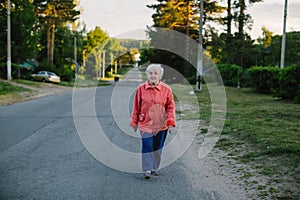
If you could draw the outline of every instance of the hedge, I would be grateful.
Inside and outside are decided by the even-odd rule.
[[[280,71],[279,86],[275,93],[275,96],[280,97],[284,99],[290,99],[297,103],[300,103],[300,62],[296,64],[285,68],[284,68]]]
[[[239,65],[222,64],[218,64],[217,67],[223,80],[225,86],[237,86],[239,81],[240,81],[242,74],[243,70],[242,67],[238,66]]]
[[[279,86],[280,68],[276,67],[267,66],[267,67],[258,66],[254,66],[247,70],[248,74],[248,77],[249,85],[255,88],[257,92],[267,94],[271,94],[278,90]]]

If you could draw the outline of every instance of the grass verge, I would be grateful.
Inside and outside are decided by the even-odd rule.
[[[24,93],[26,96],[30,96],[31,94],[31,90],[21,87],[12,85],[8,83],[0,81],[0,105],[4,105],[4,104],[17,102],[24,98]]]
[[[41,84],[44,84],[42,82],[30,81],[31,80],[18,79],[14,79],[11,81],[22,84],[29,86],[37,87],[41,87]]]
[[[222,133],[221,137],[216,146],[227,153],[227,159],[233,159],[240,167],[234,168],[245,181],[249,187],[257,191],[258,198],[265,199],[297,199],[300,195],[299,189],[300,187],[300,135],[300,104],[294,104],[290,102],[275,99],[271,96],[258,94],[254,93],[251,89],[241,89],[226,87],[227,105],[226,121]],[[210,98],[207,88],[204,84],[202,91],[197,94],[201,111],[202,120],[209,122],[211,105]]]
[[[4,82],[0,82],[0,95],[5,95],[21,92],[25,92],[29,91],[29,89],[23,88],[24,87],[14,86],[8,83]]]

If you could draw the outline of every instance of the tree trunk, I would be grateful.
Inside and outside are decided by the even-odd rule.
[[[21,78],[21,74],[20,65],[18,65],[17,68],[17,78],[20,79]]]
[[[47,61],[50,62],[50,45],[51,47],[50,43],[51,45],[51,39],[50,35],[51,29],[49,25],[47,27]]]
[[[245,8],[246,10],[245,0],[239,0],[240,4],[240,11],[239,15],[238,28],[238,32],[240,39],[243,39],[244,34],[244,30],[242,29],[244,29],[245,15]]]
[[[54,25],[53,23],[51,28],[52,28],[51,32],[52,30],[51,40],[50,53],[50,57],[49,62],[51,66],[53,66],[54,52],[54,47],[55,33],[55,23]]]
[[[239,0],[240,6],[240,11],[238,21],[238,36],[239,44],[240,44],[238,48],[239,50],[239,55],[238,64],[243,67],[243,55],[242,48],[244,40],[244,32],[245,18],[245,8],[246,10],[245,0]]]
[[[232,56],[230,47],[231,41],[231,25],[232,21],[231,6],[231,0],[228,0],[227,5],[228,3],[227,8],[227,32],[226,45],[227,61],[228,64],[231,64],[231,54]]]
[[[231,35],[231,25],[232,21],[231,6],[231,0],[228,0],[227,5],[227,39],[229,39]]]

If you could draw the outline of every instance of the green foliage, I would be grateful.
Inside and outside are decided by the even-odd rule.
[[[242,73],[243,70],[242,67],[236,65],[224,64],[218,64],[217,67],[223,80],[224,84],[224,85],[229,86],[237,86],[237,85],[240,80]]]
[[[249,78],[249,83],[251,87],[255,88],[257,92],[262,93],[268,94],[272,94],[277,97],[279,97],[283,99],[287,99],[294,100],[295,103],[300,103],[300,62],[291,66],[281,69],[277,67],[260,67],[256,66],[251,68],[247,70]]]
[[[273,32],[269,31],[264,25],[262,28],[263,35],[263,39],[262,37],[261,42],[262,43],[264,48],[266,48],[270,46],[272,41],[272,36]]]
[[[169,66],[173,69],[167,68],[165,68],[164,76],[163,79],[165,79],[169,82],[174,83],[182,83],[182,79],[184,78],[188,78],[191,82],[195,81],[196,79],[192,77],[196,73],[196,69],[189,63],[183,58],[176,54],[165,50],[157,49],[152,49],[148,50],[142,51],[142,58],[146,56],[149,62],[152,63],[160,63],[167,66]],[[146,59],[141,59],[144,61]]]
[[[261,93],[270,94],[274,92],[278,87],[279,86],[280,68],[276,67],[270,67],[254,66],[247,70],[248,73],[250,85],[255,88],[257,92]]]
[[[19,64],[13,63],[11,63],[11,75],[13,79],[21,78],[24,79],[28,79],[30,76],[32,72],[30,69],[22,68],[19,67]],[[7,79],[7,63],[1,63],[0,66],[0,78],[5,79]]]
[[[180,0],[175,1],[165,0],[161,0],[158,4],[148,5],[148,8],[155,10],[155,14],[152,15],[153,20],[154,24],[153,27],[161,27],[168,28],[187,34],[194,39],[198,39],[198,30],[199,24],[198,26],[199,18],[198,14],[199,12],[199,6],[196,1],[192,0],[186,0],[188,1]],[[217,6],[219,5],[215,2],[211,2],[208,0],[205,6],[207,11],[205,16],[206,20],[212,20],[213,14],[219,11]]]
[[[35,57],[37,42],[37,37],[38,35],[34,26],[35,22],[35,17],[34,8],[32,4],[27,0],[20,0],[18,1],[12,1],[11,4],[11,58],[12,62],[19,64],[23,62],[26,58],[33,58]],[[7,11],[5,3],[0,3],[0,34],[1,38],[0,43],[0,63],[5,62],[6,58],[7,50],[7,39],[6,41],[7,33]]]
[[[155,11],[155,12],[152,16],[154,24],[152,27],[148,27],[148,34],[151,39],[151,46],[158,47],[158,46],[169,47],[163,49],[177,49],[182,52],[187,48],[190,48],[191,54],[194,54],[198,51],[187,46],[191,44],[189,44],[188,40],[184,40],[178,38],[178,33],[164,33],[164,31],[158,29],[155,27],[171,29],[187,35],[187,38],[192,38],[197,40],[199,35],[199,5],[197,1],[189,0],[188,1],[182,0],[175,1],[165,0],[161,0],[156,4],[147,6]],[[155,49],[147,55],[148,61],[152,63],[161,63],[165,65],[170,66],[180,73],[186,78],[193,79],[192,77],[195,73],[194,67],[188,61],[173,53],[162,50]],[[204,6],[204,24],[206,27],[207,22],[221,20],[219,14],[223,11],[223,7],[219,6],[217,1],[206,0]],[[181,82],[182,77],[175,77],[177,82]],[[177,47],[183,48],[181,50]]]
[[[233,5],[234,11],[233,18],[237,23],[238,33],[237,33],[241,40],[243,36],[246,35],[245,31],[244,31],[246,26],[247,28],[252,25],[251,15],[247,14],[246,11],[248,6],[247,3],[249,3],[250,5],[258,2],[262,2],[264,0],[249,0],[248,2],[244,0],[235,0],[237,1],[233,1]]]
[[[267,38],[263,38],[263,39],[259,38],[259,45],[261,48],[260,52],[258,52],[260,56],[259,55],[260,59],[257,61],[262,65],[279,66],[280,60],[281,48],[282,36],[276,35],[270,39],[268,35],[268,40],[272,40],[267,43],[264,42]],[[288,66],[296,63],[300,61],[300,32],[298,31],[299,32],[293,31],[295,32],[289,32],[286,34],[286,38],[285,59],[285,66]],[[266,47],[264,47],[268,44],[270,44]]]
[[[61,80],[66,81],[71,81],[75,79],[75,64],[67,63],[66,64],[65,63],[59,72],[59,75],[61,79]]]
[[[21,25],[17,26],[12,26],[11,32],[12,44],[12,60],[19,64],[23,61],[28,58],[33,58],[35,57],[37,41],[37,36],[38,36],[33,27],[34,27],[35,19],[34,8],[31,3],[27,0],[20,1],[15,1],[14,4],[15,8],[14,8],[11,16],[12,24],[17,23]]]
[[[15,86],[14,86],[8,83],[2,82],[1,80],[0,85],[0,95],[6,95],[11,93],[16,92],[28,91],[29,90],[21,87]]]
[[[85,49],[87,49],[87,54],[91,53],[94,51],[98,51],[96,50],[102,51],[104,48],[106,44],[102,44],[105,42],[107,43],[109,38],[107,33],[99,27],[95,27],[95,29],[88,32],[86,38],[85,37],[86,46],[85,44]]]
[[[60,76],[59,69],[51,65],[50,65],[45,59],[43,63],[42,61],[39,65],[40,66],[35,67],[35,70],[34,68],[33,73],[36,73],[40,71],[48,71],[53,72]]]
[[[150,41],[148,40],[142,40],[126,39],[117,39],[121,46],[126,48],[127,51],[130,51],[130,49],[138,49],[149,48],[150,46]]]
[[[286,99],[291,99],[295,101],[293,102],[300,103],[300,62],[296,64],[282,69],[280,72],[279,85],[279,87],[275,95],[275,96],[280,97]]]
[[[46,43],[47,57],[47,61],[52,65],[54,64],[55,32],[57,27],[61,27],[66,25],[67,23],[74,22],[77,18],[81,11],[76,10],[76,3],[72,0],[33,0],[33,4],[35,7],[35,11],[37,18],[37,26],[40,27],[43,32],[46,32],[47,38],[46,36],[47,45]]]

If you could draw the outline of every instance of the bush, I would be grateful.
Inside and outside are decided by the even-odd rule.
[[[275,96],[280,97],[284,99],[289,99],[293,100],[298,103],[300,103],[300,62],[296,64],[285,68],[284,68],[280,71],[279,86],[275,94]]]
[[[23,79],[28,79],[30,76],[32,72],[30,69],[22,68],[18,66],[20,65],[13,63],[11,63],[11,76],[13,79],[17,79],[18,77],[18,70],[20,70],[20,78]],[[0,66],[0,78],[3,79],[7,79],[7,63],[1,63]]]
[[[249,85],[255,88],[257,92],[265,94],[269,94],[273,93],[277,90],[279,86],[279,82],[280,68],[276,67],[270,67],[272,66],[265,67],[259,66],[255,66],[248,69]]]
[[[223,64],[218,64],[217,67],[223,80],[224,84],[224,85],[229,86],[237,86],[238,82],[240,81],[243,70],[242,67],[241,67],[237,65]]]

